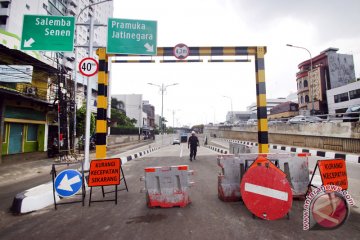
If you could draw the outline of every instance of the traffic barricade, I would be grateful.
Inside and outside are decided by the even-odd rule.
[[[140,179],[145,181],[145,186],[146,198],[148,207],[159,207],[168,208],[177,206],[180,207],[184,207],[188,205],[191,201],[189,195],[189,189],[194,183],[190,181],[190,177],[188,177],[194,173],[190,170],[188,165],[180,165],[178,166],[173,166],[149,167],[145,168],[145,176]]]
[[[222,172],[218,176],[218,198],[224,201],[237,201],[241,200],[240,185],[241,179],[244,173],[259,156],[265,157],[284,172],[291,186],[293,197],[301,197],[305,196],[309,182],[308,156],[311,156],[307,153],[270,153],[266,154],[252,153],[247,154],[225,155],[221,155],[217,157],[218,165],[222,168]]]
[[[244,144],[237,143],[233,142],[229,142],[229,150],[230,154],[234,154],[234,155],[246,153],[251,153],[251,151],[250,147]]]
[[[305,196],[307,191],[307,187],[309,182],[309,178],[308,157],[311,155],[308,153],[269,153],[267,154],[244,154],[243,156],[239,155],[240,158],[245,158],[246,162],[245,164],[246,168],[255,160],[256,160],[259,155],[265,157],[279,167],[287,176],[288,181],[291,185],[293,197],[300,197]]]
[[[244,159],[241,159],[233,155],[219,155],[217,159],[219,165],[222,171],[218,175],[218,198],[223,201],[228,202],[233,202],[241,200],[240,189],[240,185],[241,177],[244,173],[245,170]]]

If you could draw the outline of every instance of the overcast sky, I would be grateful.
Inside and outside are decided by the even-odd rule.
[[[172,47],[179,43],[183,43],[190,47],[223,46],[267,46],[265,58],[265,71],[267,98],[285,97],[296,91],[296,77],[297,67],[300,62],[309,59],[309,54],[304,50],[286,47],[287,43],[308,48],[313,57],[329,47],[339,48],[339,53],[354,54],[356,78],[360,76],[360,0],[306,0],[300,1],[282,0],[152,0],[114,0],[114,18],[125,18],[157,21],[157,47]],[[234,111],[243,111],[256,100],[254,60],[248,63],[196,63],[112,64],[112,94],[143,94],[143,99],[154,105],[156,114],[161,115],[161,95],[158,88],[147,84],[149,82],[156,84],[166,84],[179,83],[179,85],[168,87],[164,99],[164,117],[169,121],[168,126],[173,124],[173,110],[175,110],[174,126],[191,125],[212,122],[225,122],[226,113],[231,109],[231,100],[222,96],[231,97]]]

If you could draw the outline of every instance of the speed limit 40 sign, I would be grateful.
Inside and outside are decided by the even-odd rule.
[[[97,60],[93,58],[85,58],[81,60],[79,64],[79,70],[81,74],[85,76],[90,77],[94,75],[98,72],[99,66]]]

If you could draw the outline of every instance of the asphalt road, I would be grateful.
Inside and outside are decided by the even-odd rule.
[[[93,203],[82,208],[81,204],[70,204],[58,206],[58,211],[51,207],[32,213],[20,216],[15,216],[8,214],[1,215],[0,230],[0,239],[7,239],[160,239],[223,239],[343,239],[360,239],[360,214],[353,210],[346,224],[336,230],[326,231],[302,231],[302,201],[294,201],[289,219],[284,218],[276,221],[267,221],[253,218],[251,214],[241,202],[221,202],[217,196],[217,175],[220,170],[216,160],[217,153],[203,147],[199,147],[197,160],[192,162],[188,160],[188,150],[185,144],[172,146],[168,145],[142,158],[133,160],[127,163],[123,167],[127,183],[129,188],[129,192],[123,191],[119,192],[117,205],[112,202]],[[196,184],[190,191],[191,204],[184,208],[159,208],[149,209],[146,205],[145,194],[139,192],[145,183],[138,180],[144,173],[144,167],[157,166],[179,165],[180,164],[187,164],[197,173],[192,177]],[[93,199],[102,199],[100,188],[93,190]],[[112,194],[107,194],[106,199],[113,198]]]

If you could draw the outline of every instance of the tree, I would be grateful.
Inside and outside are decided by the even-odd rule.
[[[124,113],[125,113],[124,106],[125,106],[123,102],[118,100],[119,99],[113,98],[111,98],[111,108],[114,109],[118,110]]]
[[[131,119],[126,116],[125,113],[120,110],[112,108],[111,111],[111,125],[114,126],[123,126],[134,127],[134,124],[138,121],[135,119]]]
[[[85,135],[86,116],[86,107],[84,104],[76,113],[76,120],[77,124],[76,129],[77,137],[79,137]],[[95,132],[95,118],[93,113],[91,113],[90,118],[90,135],[93,135]]]

